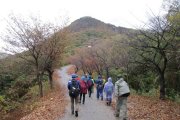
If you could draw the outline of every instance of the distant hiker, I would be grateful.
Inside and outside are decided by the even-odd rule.
[[[73,115],[74,113],[74,105],[75,107],[75,116],[78,117],[78,101],[80,90],[80,85],[79,81],[76,80],[76,74],[72,74],[72,79],[68,81],[68,85],[69,95],[71,99],[71,111]],[[75,106],[74,104],[75,102]]]
[[[98,75],[98,79],[95,81],[96,85],[97,93],[97,98],[98,100],[100,96],[102,101],[103,99],[103,90],[104,86],[103,85],[103,81],[101,75]]]
[[[89,97],[91,97],[92,91],[94,84],[93,80],[91,76],[92,75],[88,75],[88,80],[87,81],[88,87],[88,91]]]
[[[86,83],[88,79],[88,74],[85,74],[84,76],[85,78]]]
[[[103,77],[102,76],[103,84],[104,86],[106,82],[106,79]]]
[[[108,82],[106,82],[104,87],[104,91],[106,95],[107,106],[108,105],[109,105],[109,107],[112,101],[112,95],[114,90],[114,86],[112,82],[112,78],[110,76],[108,79]]]
[[[79,103],[81,103],[81,99],[83,104],[85,103],[85,96],[87,93],[88,86],[86,80],[85,76],[82,76],[80,82],[81,89],[80,90],[80,99]],[[82,99],[83,96],[83,101]]]
[[[76,80],[79,81],[81,80],[80,77],[78,77],[77,73],[76,76]]]
[[[92,93],[94,93],[94,84],[92,88]],[[92,79],[90,80],[92,80],[95,85],[95,82],[92,76],[91,75]]]
[[[128,84],[126,83],[121,75],[119,75],[117,76],[118,80],[115,84],[115,90],[116,102],[116,106],[115,115],[116,117],[120,117],[120,119],[125,120],[127,120],[127,98],[130,94],[130,90]]]

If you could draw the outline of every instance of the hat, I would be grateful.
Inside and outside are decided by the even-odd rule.
[[[102,78],[101,75],[98,75],[98,79]]]
[[[70,75],[73,77],[71,78],[76,78],[77,75],[75,74]]]
[[[85,80],[86,79],[84,75],[83,77],[82,75],[81,80]]]
[[[112,82],[112,78],[110,76],[108,79],[108,82]]]
[[[117,78],[122,78],[122,76],[123,75],[119,74],[118,73]]]

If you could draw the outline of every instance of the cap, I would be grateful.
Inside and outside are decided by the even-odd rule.
[[[77,75],[75,74],[70,75],[73,77],[71,78],[76,78]]]
[[[117,78],[122,78],[122,76],[123,75],[119,74],[118,73]]]

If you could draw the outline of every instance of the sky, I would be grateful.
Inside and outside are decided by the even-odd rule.
[[[162,12],[162,1],[164,0],[0,0],[0,32],[1,34],[4,30],[6,26],[4,19],[8,19],[8,15],[11,13],[17,14],[21,14],[23,16],[37,15],[41,17],[43,20],[47,21],[51,21],[53,22],[61,18],[69,18],[69,24],[75,20],[85,16],[90,16],[106,23],[109,23],[114,25],[119,26],[130,28],[138,28],[142,26],[147,22],[150,15],[151,14],[160,15]],[[4,45],[1,39],[0,42],[0,48]]]

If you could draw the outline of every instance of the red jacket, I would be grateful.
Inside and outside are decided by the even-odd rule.
[[[80,80],[80,92],[83,93],[87,94],[88,85],[87,84],[84,80]]]

